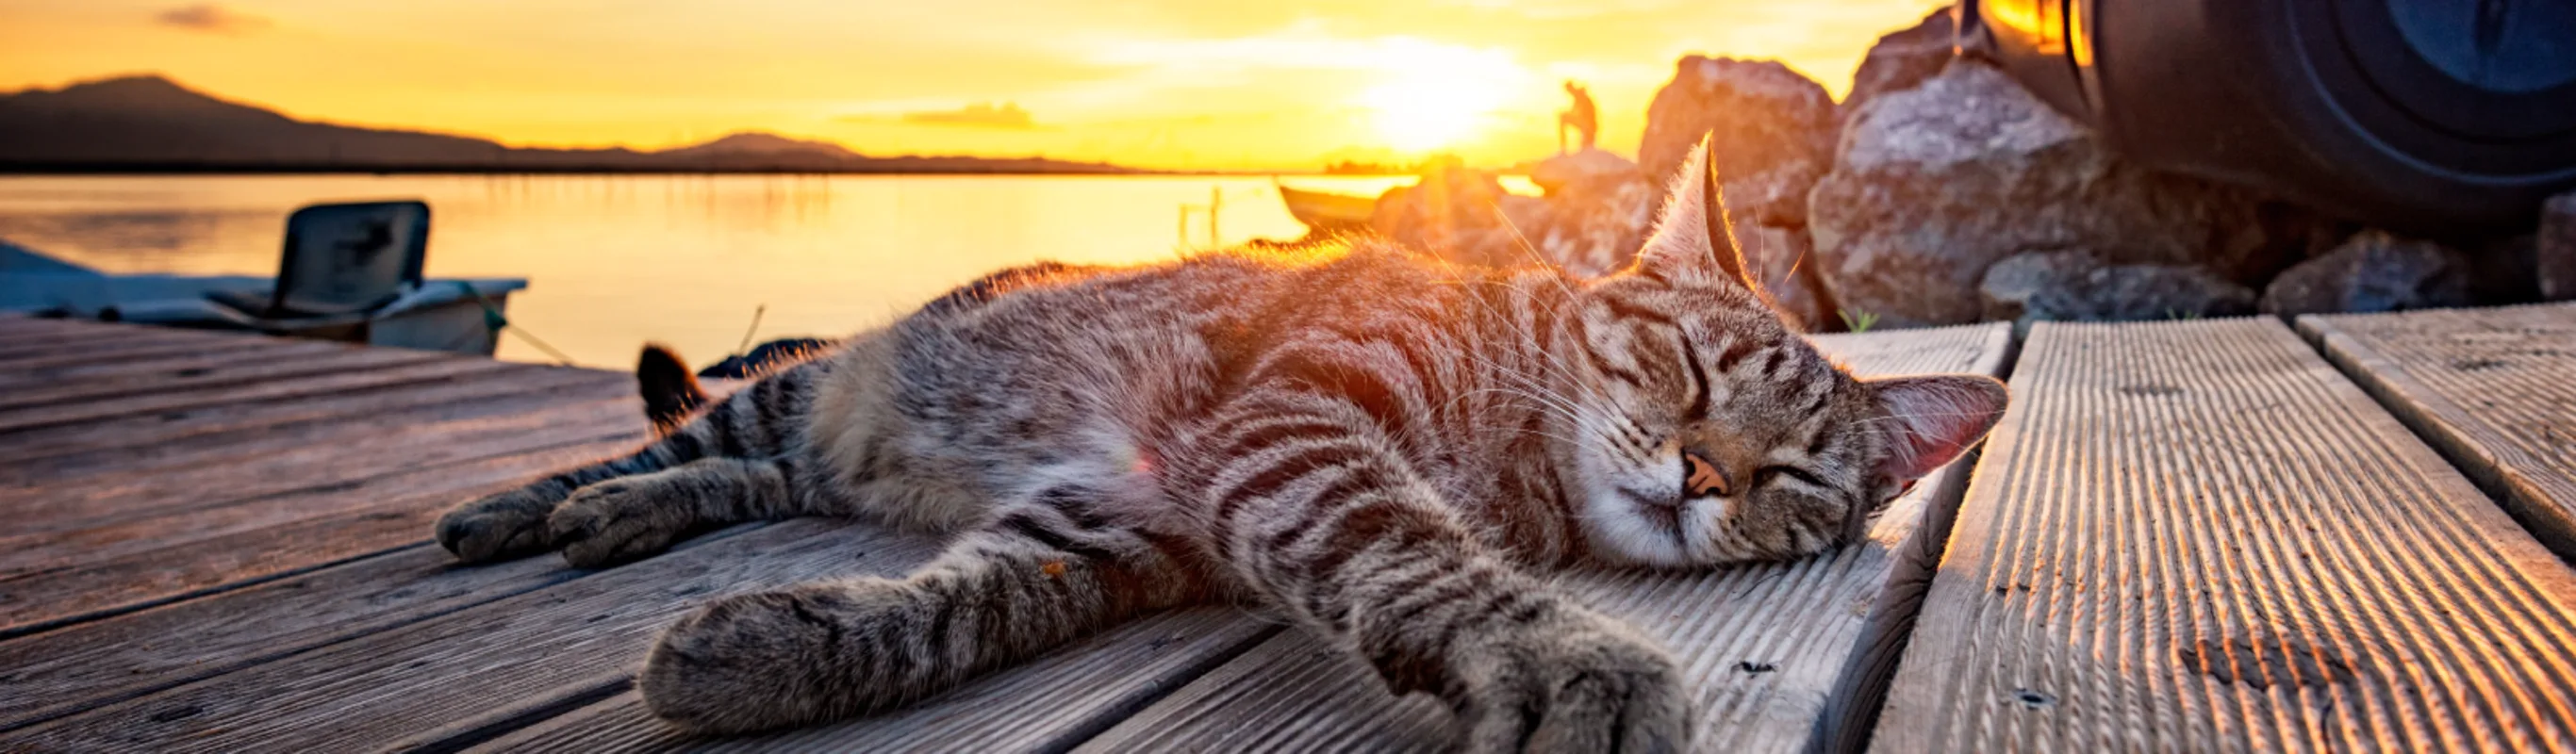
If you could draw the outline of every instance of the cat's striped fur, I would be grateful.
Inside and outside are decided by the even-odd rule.
[[[1394,690],[1434,692],[1459,711],[1467,742],[1476,750],[1670,750],[1683,743],[1687,706],[1673,662],[1656,645],[1551,588],[1548,570],[1585,561],[1684,567],[1800,555],[1848,541],[1901,486],[1955,456],[2001,413],[2002,386],[1979,376],[1857,382],[1787,330],[1745,283],[1703,155],[1693,159],[1636,269],[1593,282],[1549,270],[1444,266],[1376,243],[1295,256],[1213,255],[1132,270],[1041,266],[997,274],[842,348],[739,390],[638,452],[456,508],[438,524],[439,541],[470,562],[553,548],[585,567],[648,555],[694,530],[741,520],[844,514],[960,534],[946,554],[907,578],[834,581],[716,600],[664,634],[638,682],[653,711],[690,730],[739,732],[885,710],[1155,608],[1230,600],[1272,609],[1371,662]]]

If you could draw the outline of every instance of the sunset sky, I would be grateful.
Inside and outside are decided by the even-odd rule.
[[[1506,164],[1552,152],[1563,78],[1589,82],[1600,104],[1604,147],[1633,151],[1647,102],[1681,55],[1693,52],[1782,60],[1839,96],[1876,35],[1910,25],[1938,3],[1921,0],[1465,0],[1239,3],[1204,0],[732,0],[717,3],[650,0],[243,0],[213,4],[165,0],[0,0],[0,89],[54,86],[122,73],[159,72],[203,91],[315,120],[463,133],[523,146],[673,146],[747,129],[833,140],[865,153],[1035,154],[1160,168],[1309,169],[1335,158],[1384,159],[1447,149],[1482,164]]]

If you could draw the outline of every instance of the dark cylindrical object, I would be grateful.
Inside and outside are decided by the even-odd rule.
[[[2254,186],[2375,225],[2427,233],[2529,228],[2544,198],[2576,186],[2576,0],[1964,0],[1961,46],[1995,61],[2043,100],[2095,128],[2116,152],[2149,166]]]

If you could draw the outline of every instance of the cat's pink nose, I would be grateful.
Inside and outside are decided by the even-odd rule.
[[[1702,450],[1688,447],[1682,454],[1686,466],[1685,489],[1690,497],[1725,496],[1732,494],[1733,484],[1721,467],[1708,459]]]

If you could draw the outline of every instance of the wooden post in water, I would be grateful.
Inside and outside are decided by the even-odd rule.
[[[1221,186],[1211,186],[1211,201],[1208,207],[1209,247],[1214,248],[1220,246],[1219,219],[1221,204]]]

